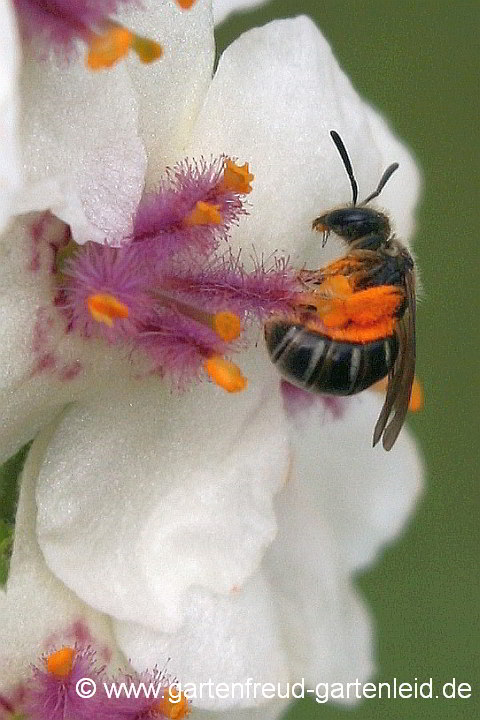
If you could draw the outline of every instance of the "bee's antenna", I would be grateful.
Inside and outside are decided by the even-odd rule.
[[[379,196],[384,187],[394,172],[398,169],[399,165],[398,163],[393,163],[385,170],[375,191],[364,200],[360,205],[365,205],[373,199]]]
[[[358,198],[358,185],[355,179],[351,162],[344,144],[340,136],[335,130],[331,130],[330,133],[332,139],[335,144],[343,162],[346,171],[350,180],[352,191],[352,200],[353,206],[355,206]],[[385,181],[385,183],[388,179],[388,176]]]

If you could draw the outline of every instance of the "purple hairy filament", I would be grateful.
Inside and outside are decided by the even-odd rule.
[[[246,271],[238,257],[218,249],[228,238],[228,231],[246,212],[244,200],[253,179],[246,163],[242,168],[227,157],[208,163],[183,163],[169,172],[165,182],[156,193],[146,196],[138,209],[132,234],[119,248],[92,243],[75,247],[71,256],[59,264],[58,275],[61,287],[56,302],[67,315],[69,331],[78,331],[86,338],[102,336],[111,344],[121,344],[139,352],[150,360],[153,372],[169,376],[179,384],[204,372],[215,382],[230,393],[244,389],[246,382],[239,370],[226,356],[246,345],[239,339],[248,322],[263,322],[272,314],[288,314],[298,288],[296,277],[284,259],[274,260],[269,268],[257,258],[252,271]]]

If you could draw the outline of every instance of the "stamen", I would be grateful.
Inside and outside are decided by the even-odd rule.
[[[136,53],[142,63],[148,64],[162,57],[164,52],[162,47],[158,42],[142,36],[134,35],[131,45],[132,50]]]
[[[66,677],[72,672],[73,662],[75,655],[75,649],[68,647],[64,647],[59,650],[49,655],[46,659],[46,665],[48,673],[52,674],[58,678],[62,678]]]
[[[241,373],[240,369],[233,363],[218,355],[214,355],[207,359],[204,364],[205,371],[214,382],[228,392],[233,393],[243,391],[247,385],[247,379]]]
[[[103,35],[93,35],[90,44],[86,59],[86,63],[89,68],[93,70],[97,70],[107,68],[113,66],[116,62],[127,54],[134,41],[134,35],[126,28],[116,25],[110,25]]]
[[[151,708],[152,712],[174,720],[181,720],[189,714],[189,705],[188,700],[184,693],[171,686],[166,690],[163,698]]]
[[[224,166],[223,187],[227,190],[243,194],[249,194],[252,190],[250,184],[254,179],[255,176],[249,172],[248,162],[241,166],[237,165],[233,160],[227,159]]]
[[[195,4],[196,0],[176,0],[177,4],[183,9],[185,10],[189,9]]]
[[[415,377],[414,379],[408,408],[410,412],[418,412],[424,409],[424,391],[421,382]],[[388,379],[384,378],[371,387],[378,392],[384,393],[387,389]]]
[[[415,376],[412,388],[409,404],[409,410],[412,412],[417,412],[423,410],[424,406],[424,394],[423,387],[419,380]]]
[[[229,311],[222,311],[214,315],[212,325],[214,330],[221,339],[227,342],[231,342],[239,337],[241,330],[240,317]]]
[[[105,324],[110,327],[113,327],[114,319],[120,318],[123,319],[128,317],[129,311],[127,306],[108,293],[99,293],[88,296],[87,303],[88,309],[91,315],[97,322]]]
[[[215,205],[201,201],[197,201],[193,210],[185,218],[184,223],[186,226],[203,225],[220,225],[222,222],[222,217],[219,211],[220,205]]]

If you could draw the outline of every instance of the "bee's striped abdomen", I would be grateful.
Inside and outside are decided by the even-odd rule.
[[[266,326],[265,333],[267,347],[272,360],[285,378],[293,384],[315,392],[338,395],[348,395],[360,392],[386,376],[393,367],[398,351],[398,344],[396,335],[362,344],[337,341],[319,333],[311,331],[300,325],[280,321],[270,323]]]

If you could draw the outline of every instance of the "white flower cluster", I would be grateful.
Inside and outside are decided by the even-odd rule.
[[[183,682],[285,682],[305,678],[307,683],[367,680],[374,670],[374,650],[369,615],[351,582],[352,574],[373,561],[382,546],[400,531],[421,488],[422,464],[406,429],[391,453],[371,449],[371,432],[383,399],[370,391],[345,403],[339,418],[318,402],[293,415],[286,413],[277,373],[260,346],[244,353],[242,364],[249,378],[249,390],[233,398],[211,384],[199,385],[175,395],[156,378],[139,378],[137,370],[113,348],[65,334],[60,323],[47,322],[44,329],[58,362],[81,366],[78,375],[62,382],[55,373],[33,371],[32,338],[38,328],[38,310],[52,301],[52,274],[41,256],[37,272],[30,271],[32,211],[47,209],[70,226],[75,241],[103,240],[128,230],[144,187],[155,187],[166,167],[186,157],[229,155],[248,161],[255,175],[249,213],[232,232],[232,247],[289,255],[295,264],[321,267],[337,248],[333,242],[323,251],[310,223],[323,210],[349,200],[350,187],[328,131],[337,128],[350,152],[361,189],[371,192],[384,167],[396,160],[401,168],[381,197],[398,234],[409,240],[420,179],[413,160],[382,119],[352,88],[317,27],[306,17],[277,21],[245,33],[226,50],[213,77],[214,47],[211,1],[200,0],[186,13],[172,2],[143,1],[144,9],[124,10],[119,18],[139,32],[162,39],[164,59],[144,68],[134,58],[100,74],[88,73],[80,56],[65,64],[54,55],[40,60],[17,39],[12,2],[0,0],[0,221],[4,233],[0,238],[0,377],[2,461],[35,436],[24,470],[9,581],[0,598],[0,694],[23,678],[53,635],[61,640],[62,629],[80,620],[111,650],[114,664],[122,654],[139,671],[170,660],[169,670]],[[257,698],[257,707],[219,698],[197,704],[193,718],[276,718],[283,706]]]

